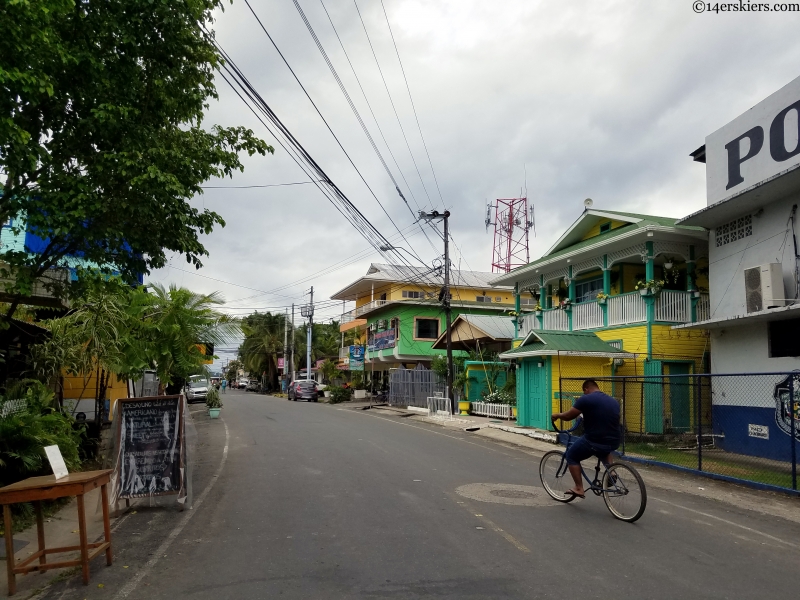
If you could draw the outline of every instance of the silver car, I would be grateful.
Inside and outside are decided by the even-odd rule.
[[[205,402],[207,397],[209,386],[209,382],[206,380],[192,380],[187,383],[186,390],[187,403],[200,402]]]

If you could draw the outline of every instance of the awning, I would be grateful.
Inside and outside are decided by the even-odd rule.
[[[567,356],[605,358],[634,358],[635,355],[618,349],[602,340],[594,332],[572,332],[540,330],[530,332],[520,346],[500,354],[499,358],[506,360],[529,357],[548,356]]]

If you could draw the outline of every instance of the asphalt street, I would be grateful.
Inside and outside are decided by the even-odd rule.
[[[549,500],[538,483],[538,459],[528,451],[374,409],[365,411],[322,404],[297,403],[262,395],[228,391],[221,420],[210,420],[199,405],[193,406],[198,437],[194,483],[195,509],[183,513],[144,506],[115,523],[116,563],[108,568],[99,559],[92,564],[92,583],[85,589],[77,577],[66,577],[43,594],[45,598],[215,599],[294,598],[632,598],[636,599],[796,597],[800,544],[800,524],[712,500],[652,487],[647,512],[633,525],[613,519],[599,496],[562,505]]]

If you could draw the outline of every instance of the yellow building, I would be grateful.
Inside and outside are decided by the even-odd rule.
[[[517,347],[500,356],[517,362],[517,387],[519,424],[549,429],[551,413],[567,409],[579,394],[582,379],[632,375],[673,375],[705,372],[709,350],[707,331],[673,330],[674,325],[706,319],[710,309],[707,291],[707,231],[702,228],[676,225],[676,219],[613,211],[587,209],[542,258],[494,279],[495,285],[514,285],[517,295]],[[656,433],[687,430],[695,424],[692,391],[678,386],[643,386],[640,403],[626,405],[626,427],[632,431]],[[620,396],[620,380],[601,382],[607,393]],[[636,391],[628,390],[626,396],[634,397]]]

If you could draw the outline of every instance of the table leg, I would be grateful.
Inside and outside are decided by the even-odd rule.
[[[113,559],[113,555],[111,545],[111,531],[109,517],[108,494],[107,489],[107,485],[101,485],[101,496],[103,508],[103,516],[105,540],[109,545],[105,553],[108,566],[112,565]]]
[[[11,596],[15,594],[16,590],[14,567],[15,566],[11,509],[10,505],[3,505],[3,510],[5,537],[6,558],[8,585],[8,595]]]
[[[80,560],[81,561],[83,580],[84,585],[88,585],[89,581],[88,541],[87,538],[86,523],[84,503],[84,498],[83,494],[77,495],[77,503],[79,522],[79,527],[81,554]]]
[[[46,564],[46,556],[43,552],[45,549],[44,523],[41,502],[36,500],[33,504],[34,504],[37,526],[38,550],[42,551],[42,555],[39,558],[39,564],[42,565]],[[44,574],[45,570],[41,570],[39,574]]]

